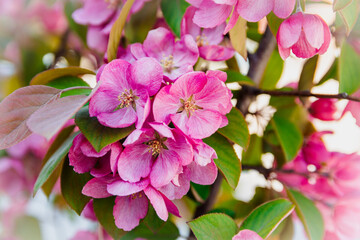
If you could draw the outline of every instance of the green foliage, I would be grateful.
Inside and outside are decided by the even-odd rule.
[[[336,11],[340,10],[344,8],[350,4],[353,0],[334,0],[333,5],[333,10]]]
[[[237,232],[237,226],[235,222],[228,216],[224,214],[214,213],[210,213],[212,214],[207,214],[199,217],[194,220],[190,221],[188,224],[198,240],[227,240],[231,239]]]
[[[218,158],[214,160],[215,163],[221,172],[222,172],[230,186],[235,189],[238,183],[240,177],[241,171],[241,164],[234,150],[232,145],[229,143],[227,139],[218,133],[214,133],[211,137],[204,139],[204,142],[211,146],[216,151]]]
[[[279,18],[272,12],[270,12],[267,16],[268,25],[270,29],[274,36],[276,36],[279,28],[281,24],[284,20],[284,19]]]
[[[337,12],[339,14],[345,25],[348,36],[353,29],[355,25],[359,15],[359,7],[360,5],[358,0],[352,0],[348,5]]]
[[[165,20],[173,32],[177,37],[180,37],[180,27],[182,18],[186,10],[189,5],[185,0],[161,0],[161,9],[163,13]]]
[[[218,130],[219,133],[228,139],[246,149],[249,143],[249,131],[244,117],[240,111],[237,108],[233,107],[229,114],[226,115],[227,118],[229,122],[228,125]]]
[[[257,232],[262,238],[266,239],[275,229],[294,209],[294,205],[286,199],[278,199],[266,203],[258,207],[250,213],[250,215],[245,219],[240,228],[240,230],[247,229]]]
[[[245,76],[239,72],[232,70],[225,70],[224,72],[228,73],[227,74],[227,79],[226,83],[231,83],[236,82],[240,84],[254,85],[254,83],[249,77]]]
[[[136,127],[132,126],[125,128],[116,128],[116,129],[103,126],[98,121],[96,117],[89,117],[89,111],[88,107],[83,108],[76,114],[75,119],[76,124],[87,139],[92,145],[97,152],[99,152],[106,146],[122,139],[129,135]]]
[[[92,92],[90,87],[85,81],[78,77],[70,76],[64,76],[51,81],[45,85],[59,89],[65,89],[78,86],[89,87],[89,89],[83,88],[85,89],[75,89],[63,92],[60,97],[63,97],[75,95],[88,95]]]
[[[251,134],[250,142],[249,146],[247,150],[243,152],[242,163],[244,165],[248,165],[257,166],[262,165],[261,157],[262,153],[262,138],[255,134],[253,134],[252,136]]]
[[[115,197],[108,197],[110,198],[94,199],[93,200],[93,205],[95,214],[99,222],[106,231],[109,234],[115,239],[120,239],[120,238],[127,233],[122,230],[117,228],[115,224],[115,220],[113,214],[113,209],[115,202]]]
[[[318,55],[315,55],[315,56],[307,60],[304,65],[303,69],[301,73],[299,82],[298,86],[298,90],[302,91],[305,90],[311,90],[314,84],[313,82],[317,65],[318,61]],[[304,103],[305,107],[309,101],[309,98],[307,98],[304,97],[299,99]]]
[[[339,73],[339,82],[340,80],[339,92],[345,92],[349,94],[351,94],[355,93],[360,86],[360,82],[358,78],[360,75],[360,67],[359,69],[360,56],[353,48],[349,43],[345,42],[344,42],[341,49],[341,53],[339,59],[339,67],[338,65]]]
[[[285,155],[286,161],[290,161],[295,158],[302,145],[303,139],[301,132],[297,126],[291,121],[287,118],[285,118],[276,113],[271,121],[272,126],[274,129],[279,141]]]
[[[296,206],[295,210],[299,218],[303,224],[306,232],[310,240],[322,240],[324,236],[324,222],[321,214],[312,201],[304,196],[300,193],[294,190],[287,189],[287,194],[289,198]]]
[[[76,173],[70,165],[68,157],[65,159],[61,173],[61,191],[62,195],[70,207],[79,215],[80,215],[86,204],[89,202],[91,198],[82,194],[82,190],[84,186],[92,177],[89,173],[81,174]]]
[[[271,90],[276,88],[276,85],[280,79],[281,75],[283,71],[284,62],[281,58],[279,54],[278,50],[274,50],[270,58],[262,78],[260,84],[260,88],[266,90]]]
[[[75,134],[73,134],[65,141],[63,143],[54,153],[48,160],[41,170],[37,179],[34,186],[33,193],[34,195],[47,180],[56,168],[68,153],[71,146],[73,140],[77,134],[76,132]]]
[[[45,85],[56,79],[66,76],[80,76],[85,74],[89,74],[96,75],[93,71],[86,69],[78,67],[67,67],[65,68],[59,68],[47,70],[40,73],[33,77],[30,83],[30,85]]]

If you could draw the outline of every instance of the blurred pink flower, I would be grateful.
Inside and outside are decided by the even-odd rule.
[[[347,112],[350,112],[355,119],[358,126],[360,126],[360,113],[359,109],[360,107],[360,103],[358,102],[353,101],[349,101],[344,110],[342,115],[343,115]],[[360,97],[360,90],[358,91],[351,96],[357,97]]]
[[[232,47],[228,47],[219,45],[224,39],[223,33],[225,29],[226,24],[225,22],[213,28],[209,28],[203,29],[201,28],[193,22],[193,18],[196,11],[196,7],[191,6],[187,8],[181,23],[181,35],[183,36],[187,34],[190,34],[196,42],[199,48],[199,52],[201,57],[207,60],[214,61],[222,61],[230,59],[234,55],[235,51]]]
[[[315,118],[317,118],[324,121],[332,121],[338,119],[335,117],[335,113],[337,112],[336,104],[335,106],[336,100],[334,99],[322,99],[324,98],[316,100],[312,103],[309,109],[310,114]]]
[[[262,240],[264,239],[260,237],[256,232],[250,230],[244,229],[246,230],[242,230],[231,239],[234,240]]]
[[[290,49],[297,57],[304,58],[309,58],[317,54],[322,54],[326,52],[330,44],[331,34],[328,26],[325,22],[320,16],[311,14],[305,14],[301,12],[297,12],[289,17],[289,18],[282,22],[277,33],[277,39],[280,56],[285,60],[290,54]]]

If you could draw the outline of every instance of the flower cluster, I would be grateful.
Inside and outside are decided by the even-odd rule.
[[[174,84],[169,84],[165,81],[168,77],[166,69],[159,58],[163,55],[160,49],[157,53],[154,45],[149,44],[151,36],[143,45],[132,45],[132,50],[136,49],[135,53],[142,53],[143,57],[138,56],[131,63],[121,59],[114,60],[109,63],[98,73],[100,87],[90,100],[89,109],[90,116],[97,117],[98,121],[105,126],[112,128],[124,128],[135,125],[135,130],[122,141],[111,144],[103,148],[100,152],[96,152],[84,135],[80,134],[75,138],[69,153],[70,163],[78,173],[90,172],[93,177],[83,188],[83,194],[95,198],[116,197],[113,213],[117,227],[128,231],[137,226],[140,220],[146,216],[148,208],[149,200],[160,218],[165,221],[170,213],[179,216],[179,212],[171,200],[179,199],[189,191],[191,181],[198,184],[208,185],[215,181],[218,172],[213,160],[217,157],[215,151],[201,140],[212,135],[219,128],[228,124],[225,116],[232,108],[231,99],[232,95],[229,89],[225,86],[226,74],[220,71],[196,72],[186,73],[173,80]],[[179,40],[173,48],[171,41],[166,41],[170,47],[163,51],[174,55],[174,62],[178,59],[178,54],[184,58],[184,52],[176,51],[178,45],[180,49],[184,49],[187,44]],[[160,35],[148,34],[154,37],[168,34],[168,30],[160,28],[152,32]]]

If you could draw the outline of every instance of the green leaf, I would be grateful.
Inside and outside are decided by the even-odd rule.
[[[153,0],[149,2],[146,2],[139,12],[136,13],[131,15],[130,21],[128,21],[125,27],[125,35],[127,40],[131,43],[143,42],[145,39],[149,31],[152,29],[156,22],[157,18],[156,19],[156,14],[158,7],[158,0]]]
[[[47,84],[45,85],[50,86],[59,89],[65,89],[79,86],[90,87],[85,81],[78,77],[70,76],[64,76],[51,81]],[[92,89],[90,88],[88,89],[78,89],[70,90],[66,91],[61,94],[61,97],[64,97],[74,95],[88,95],[90,94]]]
[[[34,187],[33,192],[34,196],[36,193],[42,186],[60,163],[63,158],[67,155],[72,144],[73,140],[78,133],[75,133],[65,141],[64,142],[55,152],[49,159],[41,170],[39,175],[36,181]]]
[[[192,182],[190,183],[192,192],[195,197],[197,201],[202,202],[204,202],[208,197],[210,193],[210,185],[204,185],[196,184]]]
[[[247,40],[247,21],[241,17],[238,17],[237,21],[233,27],[229,32],[230,38],[231,43],[234,49],[245,59],[247,59],[246,38]]]
[[[59,68],[47,70],[40,73],[33,77],[30,83],[30,85],[45,85],[54,80],[61,77],[68,76],[80,76],[86,74],[90,74],[95,75],[96,73],[90,70],[78,67],[68,67],[64,68]]]
[[[360,55],[356,54],[358,53],[353,49],[351,45],[346,42],[345,41],[341,49],[341,53],[339,59],[339,82],[340,80],[339,92],[345,92],[349,94],[349,95],[352,94],[358,90],[360,86],[359,75],[360,77],[360,69],[359,65],[360,61]]]
[[[293,122],[289,121],[289,119],[281,117],[278,113],[275,113],[271,122],[279,141],[285,155],[285,157],[287,161],[291,161],[296,156],[302,145],[303,139],[301,132],[298,128]]]
[[[338,68],[339,62],[338,64],[339,58],[336,58],[333,63],[332,65],[322,78],[316,85],[317,86],[319,86],[326,82],[327,80],[332,79],[338,80]]]
[[[250,143],[248,149],[245,151],[243,151],[242,164],[245,165],[257,166],[262,165],[261,157],[262,153],[262,138],[255,134],[252,134],[250,138]]]
[[[225,115],[227,116],[229,122],[228,125],[218,130],[219,133],[230,140],[244,148],[248,148],[247,147],[249,143],[249,132],[247,124],[244,117],[240,111],[237,108],[233,107],[229,114]]]
[[[238,72],[231,70],[225,70],[224,72],[228,73],[227,74],[227,79],[226,83],[231,83],[236,82],[240,84],[254,85],[254,83],[249,77],[245,76]]]
[[[198,240],[227,240],[231,239],[236,234],[237,230],[237,226],[233,219],[228,216],[224,214],[214,213],[210,213],[212,214],[207,214],[197,218],[189,222],[188,224]]]
[[[344,8],[350,4],[353,0],[334,0],[333,5],[333,9],[334,11],[338,11]]]
[[[204,139],[204,142],[211,146],[216,151],[218,158],[214,160],[215,163],[220,170],[231,187],[235,189],[238,183],[240,177],[241,171],[241,164],[234,150],[232,145],[229,143],[227,139],[218,133],[214,133],[211,137]]]
[[[127,0],[125,4],[123,5],[122,9],[118,18],[113,25],[111,29],[109,38],[107,51],[108,59],[109,62],[115,59],[116,59],[120,41],[122,34],[126,21],[127,18],[131,8],[135,0]]]
[[[281,24],[281,23],[285,20],[278,17],[272,12],[270,12],[267,16],[268,25],[270,29],[274,36],[276,36],[279,28]]]
[[[279,54],[278,50],[274,50],[270,58],[260,83],[260,88],[264,89],[269,90],[275,89],[277,84],[280,79],[283,70],[284,62],[281,58]]]
[[[134,229],[121,238],[121,240],[133,240],[139,238],[143,238],[149,240],[174,240],[178,238],[180,234],[178,229],[175,224],[170,221],[165,222],[160,219],[159,218],[156,213],[152,206],[150,205],[147,215],[141,222],[139,226]]]
[[[132,126],[125,128],[111,128],[101,125],[98,121],[96,117],[89,117],[89,111],[88,107],[84,107],[78,112],[75,117],[75,122],[76,124],[87,139],[92,145],[97,152],[99,152],[106,146],[122,139],[129,135],[136,127]]]
[[[307,234],[310,240],[322,240],[324,235],[324,224],[323,219],[321,214],[312,201],[304,196],[300,193],[296,191],[290,189],[286,189],[289,198],[296,206],[295,210],[299,218],[303,224]]]
[[[73,1],[66,1],[64,7],[65,16],[66,16],[68,24],[69,24],[69,28],[78,35],[84,44],[86,44],[87,27],[84,25],[77,24],[73,19],[72,16],[72,14],[76,9],[75,5]]]
[[[351,34],[350,33],[353,29],[355,25],[359,15],[359,1],[357,0],[353,0],[351,3],[341,10],[339,11],[338,12],[344,23],[346,28],[347,35]]]
[[[307,60],[304,65],[303,69],[301,73],[299,82],[298,86],[298,90],[300,91],[307,90],[311,90],[314,84],[313,83],[314,78],[318,60],[318,55],[315,55],[315,56]],[[304,103],[305,107],[307,104],[305,103],[309,102],[309,98],[304,97],[299,99]]]
[[[63,129],[57,136],[49,148],[42,162],[42,167],[47,163],[50,158],[61,146],[71,134],[76,126],[72,125]],[[59,177],[61,172],[62,164],[59,164],[59,165],[56,169],[50,176],[47,181],[43,184],[42,188],[46,196],[50,197],[49,196],[56,182]]]
[[[113,209],[115,202],[115,197],[108,197],[110,198],[94,199],[93,200],[93,205],[95,214],[99,222],[106,231],[109,234],[115,239],[120,239],[125,233],[127,233],[122,230],[117,228],[115,224],[115,220],[113,214]]]
[[[189,5],[185,0],[161,0],[161,9],[163,13],[165,20],[169,26],[176,36],[180,38],[180,33],[181,21],[184,14],[186,10]]]
[[[240,230],[247,229],[257,232],[262,238],[266,239],[276,228],[287,216],[289,216],[294,209],[294,205],[289,201],[285,199],[278,199],[263,204],[251,212],[249,216],[245,219],[240,228]]]
[[[89,173],[81,174],[76,173],[70,165],[68,157],[67,157],[63,165],[61,173],[61,191],[62,195],[70,207],[79,215],[80,215],[86,204],[89,202],[91,198],[82,194],[82,190],[84,186],[88,181],[92,179],[92,177]]]

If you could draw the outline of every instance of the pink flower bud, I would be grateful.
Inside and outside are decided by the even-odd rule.
[[[280,56],[285,60],[290,54],[290,49],[298,58],[308,58],[312,57],[317,54],[322,54],[326,52],[329,46],[331,37],[330,31],[328,26],[325,22],[320,16],[311,14],[305,14],[301,12],[292,15],[281,24],[278,31],[277,35],[277,39]]]
[[[333,99],[319,99],[317,100],[311,104],[309,111],[311,115],[315,118],[317,118],[324,121],[332,121],[338,119],[334,116],[337,110],[336,106],[335,105],[335,100]]]

